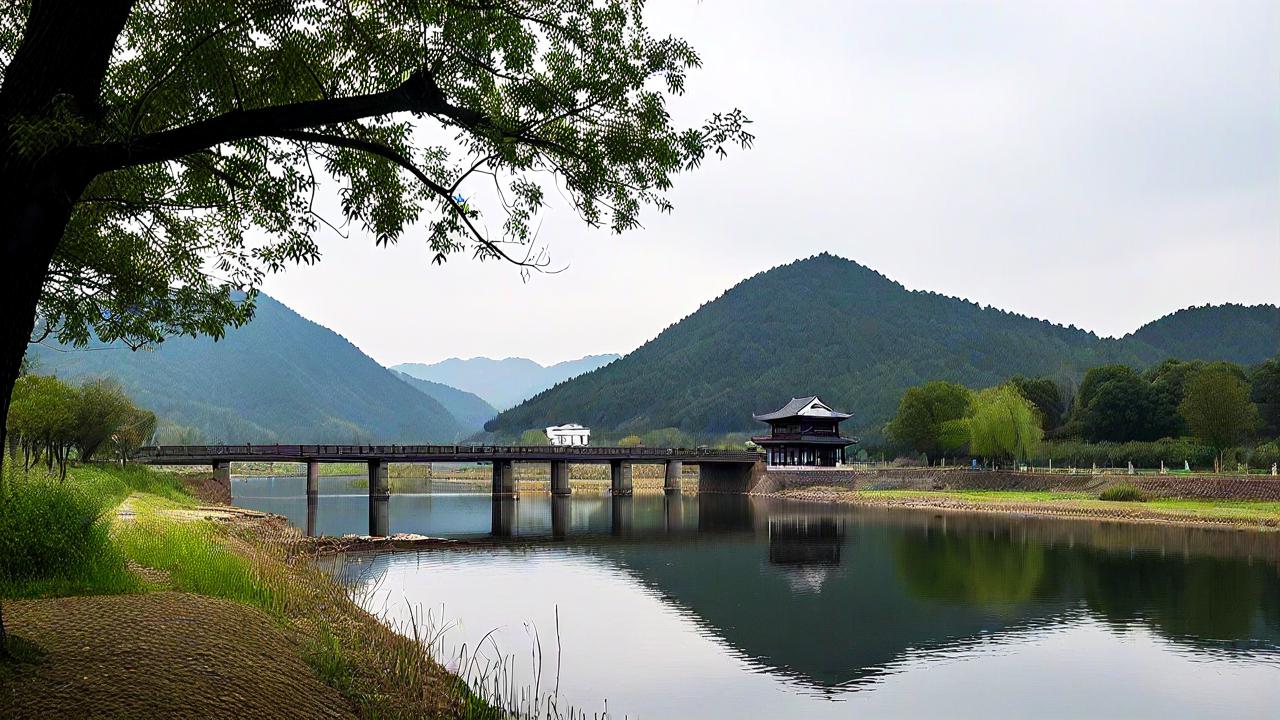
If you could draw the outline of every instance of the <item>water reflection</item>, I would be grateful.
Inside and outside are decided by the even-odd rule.
[[[727,717],[842,715],[815,697],[855,701],[871,715],[1012,714],[1034,707],[1049,715],[1270,715],[1280,701],[1280,534],[1056,520],[949,515],[794,504],[740,496],[638,494],[632,497],[531,495],[497,501],[452,490],[391,498],[390,529],[435,535],[504,538],[497,549],[351,557],[343,571],[377,589],[379,606],[398,613],[410,604],[443,605],[466,622],[454,639],[472,643],[494,627],[513,653],[528,642],[525,622],[565,632],[565,681],[584,703],[609,690],[610,706],[633,716],[687,716],[691,707]],[[321,497],[317,510],[265,480],[237,486],[237,502],[284,514],[306,512],[303,521],[328,534],[354,523],[345,515],[364,509],[368,496],[350,493]]]
[[[840,564],[841,550],[845,534],[842,519],[833,516],[815,515],[784,515],[768,518],[769,562],[781,565],[806,565],[833,566]]]

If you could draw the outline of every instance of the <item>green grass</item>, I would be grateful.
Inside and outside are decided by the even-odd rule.
[[[118,525],[114,534],[115,543],[125,555],[141,565],[168,573],[172,587],[179,590],[226,599],[251,605],[278,616],[283,612],[284,596],[277,583],[247,558],[228,549],[224,532],[213,523],[206,521],[173,522],[141,514],[136,520]]]
[[[1018,504],[1042,504],[1047,507],[1114,508],[1116,503],[1082,492],[1025,491],[1007,490],[994,491],[974,490],[955,491],[947,490],[860,490],[855,494],[870,499],[936,500],[943,499],[995,506]],[[1260,501],[1189,499],[1178,498],[1150,498],[1141,507],[1156,514],[1200,516],[1207,520],[1231,520],[1251,523],[1280,520],[1280,502]]]
[[[5,481],[0,496],[0,596],[14,597],[133,592],[141,589],[140,581],[125,567],[125,558],[113,544],[109,535],[111,510],[128,492],[126,483],[92,473],[82,481],[71,475],[64,482],[38,473],[26,474],[6,466]]]
[[[111,538],[111,527],[114,510],[131,493],[146,493],[178,506],[195,504],[176,478],[139,466],[122,468],[108,464],[71,467],[65,480],[47,476],[41,468],[25,472],[13,462],[6,462],[0,490],[0,597],[40,597],[85,594],[138,592],[144,588],[140,579],[126,567],[126,556]]]
[[[1127,483],[1121,483],[1103,490],[1098,496],[1099,500],[1113,502],[1144,502],[1147,498],[1145,493],[1137,487]]]

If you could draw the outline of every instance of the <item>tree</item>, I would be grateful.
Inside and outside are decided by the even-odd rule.
[[[646,432],[641,435],[642,445],[649,447],[684,448],[692,448],[697,444],[694,437],[678,428],[670,427],[664,427]]]
[[[544,430],[538,429],[528,429],[521,434],[518,444],[524,446],[542,446],[549,445],[549,440]]]
[[[1198,371],[1188,379],[1184,398],[1179,409],[1193,435],[1216,450],[1215,471],[1220,470],[1223,451],[1248,437],[1261,425],[1258,410],[1249,399],[1250,388],[1238,375],[1228,368],[1220,366],[1211,366]]]
[[[1014,385],[1023,396],[1034,405],[1040,416],[1042,430],[1049,431],[1057,428],[1062,424],[1067,408],[1066,398],[1056,382],[1046,377],[1027,378],[1015,375],[1009,382]]]
[[[1152,387],[1135,374],[1119,376],[1100,385],[1083,411],[1082,416],[1085,437],[1092,441],[1104,441],[1121,442],[1154,440],[1166,435],[1171,428]]]
[[[991,458],[1020,460],[1030,457],[1037,449],[1043,437],[1039,418],[1033,405],[1010,383],[996,387],[982,390],[975,395],[971,414],[967,421],[970,438],[970,450],[973,454]]]
[[[617,444],[620,447],[639,447],[644,445],[643,441],[640,436],[634,434],[630,434],[619,440]]]
[[[136,348],[176,334],[217,336],[252,317],[256,289],[266,274],[320,258],[316,237],[322,228],[355,225],[381,245],[398,242],[411,228],[425,226],[423,240],[437,263],[461,251],[482,259],[506,259],[526,270],[547,265],[547,254],[533,245],[546,188],[556,186],[586,223],[619,232],[637,226],[642,207],[671,210],[666,194],[676,174],[733,145],[751,145],[741,112],[715,113],[700,127],[675,128],[665,107],[667,98],[684,92],[686,73],[700,63],[696,52],[680,38],[651,36],[643,22],[643,3],[617,0],[533,3],[522,0],[333,3],[292,0],[215,0],[175,3],[128,0],[19,0],[0,12],[0,302],[0,416],[5,414],[26,345],[35,335],[73,344],[120,341]],[[314,198],[329,185],[341,201],[334,217],[323,217]],[[492,233],[481,215],[485,205],[502,208]]]
[[[43,460],[51,473],[56,462],[61,476],[65,477],[67,452],[74,442],[77,417],[78,391],[55,377],[28,374],[21,377],[15,385],[5,431],[17,434],[23,453],[24,470]]]
[[[1188,433],[1178,408],[1184,396],[1186,381],[1193,374],[1205,366],[1205,362],[1198,360],[1186,361],[1170,358],[1145,371],[1142,378],[1150,383],[1155,394],[1158,405],[1157,411],[1170,436],[1182,436]]]
[[[1084,411],[1093,399],[1095,394],[1103,384],[1112,380],[1134,378],[1138,377],[1136,371],[1128,365],[1115,364],[1091,368],[1086,372],[1079,386],[1076,407],[1077,411]]]
[[[944,381],[934,381],[919,386],[908,388],[901,398],[897,412],[886,428],[887,433],[892,439],[932,458],[941,455],[943,450],[955,450],[957,446],[944,430],[946,423],[966,417],[969,413],[972,401],[972,391],[960,385]]]
[[[1262,431],[1269,437],[1280,436],[1280,356],[1264,361],[1253,369],[1250,376],[1251,386],[1250,399],[1257,405],[1263,424]]]
[[[154,413],[131,406],[120,422],[111,434],[109,440],[110,445],[122,465],[126,464],[130,455],[149,441],[154,436],[157,426],[157,419]]]
[[[101,445],[106,442],[124,425],[135,420],[137,410],[116,381],[95,378],[84,383],[78,392],[74,433],[74,441],[81,461],[90,461]]]

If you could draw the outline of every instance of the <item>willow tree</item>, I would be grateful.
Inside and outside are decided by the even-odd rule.
[[[4,415],[28,342],[50,336],[68,344],[121,341],[136,348],[175,334],[218,336],[252,316],[254,291],[267,273],[320,259],[317,234],[327,226],[350,228],[381,246],[417,235],[438,263],[459,252],[537,268],[547,257],[532,250],[545,191],[554,186],[586,223],[620,232],[636,226],[642,208],[671,209],[666,195],[674,175],[751,138],[738,111],[713,115],[700,126],[677,128],[665,106],[700,60],[687,41],[652,35],[645,26],[643,0],[12,0],[0,12],[0,416]],[[328,184],[341,200],[328,215],[315,200]],[[476,181],[491,187],[491,208],[473,198]]]
[[[1016,386],[1006,384],[978,392],[974,397],[971,414],[967,419],[970,438],[970,450],[973,454],[998,459],[1011,459],[1017,461],[1030,458],[1038,448],[1043,436],[1040,417],[1034,405],[1020,394]]]
[[[548,258],[535,248],[536,220],[549,188],[564,196],[586,223],[620,232],[636,226],[643,207],[670,210],[666,195],[675,174],[696,166],[709,154],[752,142],[740,111],[715,114],[698,127],[677,128],[666,109],[668,98],[683,92],[687,71],[700,63],[694,49],[680,38],[652,36],[645,26],[643,0],[202,0],[198,2],[127,0],[32,0],[7,3],[0,24],[0,392],[6,405],[28,342],[50,336],[69,344],[119,341],[136,348],[175,334],[218,336],[252,316],[254,292],[266,274],[320,258],[317,236],[325,227],[347,228],[381,246],[415,236],[438,263],[459,252],[536,269]],[[316,198],[327,191],[341,198],[327,215]],[[479,183],[492,203],[476,201]]]

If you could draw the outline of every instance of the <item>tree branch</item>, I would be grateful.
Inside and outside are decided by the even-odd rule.
[[[274,136],[295,141],[318,143],[366,152],[379,156],[392,162],[409,172],[448,205],[461,219],[477,242],[481,244],[498,256],[516,265],[524,267],[532,266],[528,259],[520,260],[512,257],[490,240],[473,225],[465,210],[455,199],[449,189],[442,186],[420,169],[409,159],[391,147],[378,142],[303,130],[275,132]]]
[[[90,167],[99,173],[140,165],[168,161],[221,144],[265,136],[279,136],[283,132],[318,126],[337,124],[400,112],[423,113],[447,117],[467,126],[480,127],[487,125],[487,118],[479,113],[450,105],[433,78],[424,71],[417,71],[395,88],[383,92],[349,97],[314,100],[248,110],[234,110],[200,122],[119,142],[86,146],[76,150]]]

